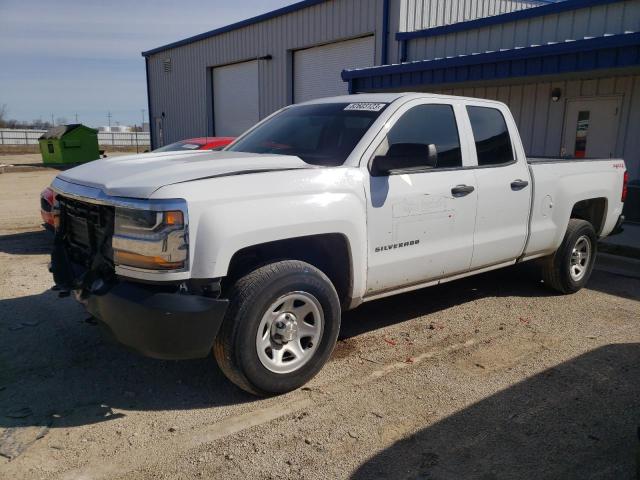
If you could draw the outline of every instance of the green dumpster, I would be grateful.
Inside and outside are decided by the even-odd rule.
[[[71,124],[54,127],[40,137],[39,142],[43,163],[52,164],[67,164],[82,163],[94,160],[100,158],[97,131],[80,124]]]

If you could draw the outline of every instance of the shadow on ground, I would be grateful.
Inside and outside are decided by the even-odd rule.
[[[366,303],[356,309],[344,314],[340,338],[347,339],[363,333],[447,309],[453,306],[470,302],[487,297],[537,297],[558,296],[555,292],[545,288],[540,279],[539,270],[534,264],[523,264],[431,287]]]
[[[121,414],[114,414],[113,410],[175,410],[203,408],[254,401],[256,399],[241,391],[225,379],[213,358],[183,362],[161,361],[144,358],[109,340],[100,327],[87,322],[88,316],[80,305],[71,298],[59,299],[56,292],[47,291],[42,294],[0,301],[0,427],[49,425],[54,428],[92,424],[118,418]]]
[[[428,480],[463,479],[634,479],[638,441],[636,430],[640,422],[640,343],[605,346],[543,372],[479,402],[397,443],[370,459],[355,472],[351,479],[419,479]]]
[[[595,271],[587,286],[588,289],[624,298],[635,300],[640,300],[640,271],[623,273],[623,272],[614,273],[607,271]]]
[[[0,235],[0,253],[5,253],[15,255],[40,255],[50,253],[53,241],[53,234],[43,228],[41,230]]]
[[[489,297],[537,297],[561,297],[563,296],[546,287],[542,281],[539,266],[534,262],[529,262],[424,289],[390,297],[376,301],[365,303],[357,309],[344,314],[340,336],[343,340],[357,336],[365,332],[381,328],[449,308],[455,305],[462,304]],[[629,269],[629,275],[622,272],[613,273],[595,268],[586,289],[620,297],[640,301],[640,272],[633,272]]]
[[[56,292],[47,291],[37,295],[0,300],[0,427],[48,425],[54,427],[85,425],[117,418],[112,410],[177,410],[213,407],[255,401],[253,397],[241,391],[225,379],[212,358],[182,362],[158,361],[141,357],[108,340],[99,327],[86,322],[87,316],[82,307],[70,298],[58,299]],[[535,269],[525,265],[475,277],[366,304],[354,311],[345,314],[341,336],[345,339],[488,296],[536,297],[554,294],[541,286]],[[609,280],[596,271],[594,278],[596,283],[609,284]],[[625,288],[625,281],[609,289]],[[8,251],[7,242],[1,242],[4,250]],[[631,293],[638,299],[637,289]],[[33,249],[34,242],[27,242]]]
[[[182,362],[160,361],[144,358],[110,341],[98,326],[86,322],[88,316],[80,305],[71,298],[59,299],[56,292],[47,291],[40,294],[0,301],[0,427],[24,425],[46,425],[61,427],[90,424],[113,419],[112,410],[175,410],[213,407],[252,401],[256,399],[241,391],[224,378],[213,358]],[[342,335],[346,338],[443,309],[487,295],[545,295],[550,294],[529,278],[513,281],[509,274],[496,272],[473,281],[465,281],[375,302],[345,316]],[[8,251],[6,240],[3,248]]]

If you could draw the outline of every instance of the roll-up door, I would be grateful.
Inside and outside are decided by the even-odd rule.
[[[341,71],[348,68],[358,68],[375,66],[375,44],[374,35],[362,38],[338,42],[302,50],[295,51],[293,60],[294,92],[294,102],[298,103],[318,98],[348,94],[348,84],[341,79]]]
[[[215,131],[216,136],[238,136],[259,121],[259,78],[258,61],[250,61],[221,67],[213,68],[213,88]]]

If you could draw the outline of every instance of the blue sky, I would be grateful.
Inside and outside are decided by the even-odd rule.
[[[141,109],[147,109],[145,71],[142,51],[266,12],[295,2],[292,0],[245,0],[239,1],[217,0],[204,1],[188,0],[138,0],[134,1],[60,0],[0,0],[0,104],[6,104],[9,118],[24,120],[60,118],[75,121],[76,112],[80,122],[96,127],[107,124],[107,112],[112,112],[112,124],[140,124],[142,115]]]

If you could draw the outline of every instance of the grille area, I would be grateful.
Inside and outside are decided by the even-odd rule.
[[[66,248],[70,258],[73,262],[89,268],[97,254],[100,253],[109,266],[113,268],[112,238],[113,234],[115,209],[108,206],[96,205],[60,196],[59,197],[61,228]]]

